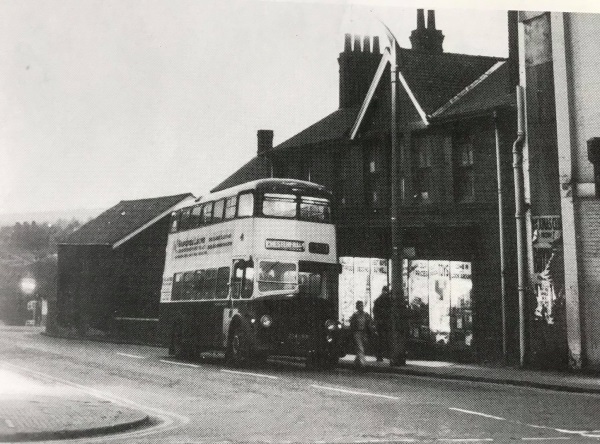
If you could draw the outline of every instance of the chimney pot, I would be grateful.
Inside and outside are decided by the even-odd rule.
[[[427,29],[435,30],[436,29],[435,18],[435,11],[433,10],[428,10],[427,25]]]
[[[360,52],[361,50],[361,40],[359,35],[355,35],[354,38],[354,44],[353,51],[356,52]]]
[[[373,39],[373,45],[372,52],[376,54],[380,54],[379,37],[380,36],[374,36]]]
[[[364,36],[363,39],[363,52],[367,53],[370,52],[371,52],[370,44],[370,40],[369,36]]]
[[[274,133],[273,130],[268,130],[262,129],[257,131],[257,154],[259,155],[264,154],[273,148],[273,137]]]
[[[344,52],[351,52],[352,48],[351,47],[352,42],[351,44],[352,39],[351,34],[347,33],[345,34],[344,43]]]
[[[417,9],[417,30],[425,29],[425,22],[424,13],[424,9]]]

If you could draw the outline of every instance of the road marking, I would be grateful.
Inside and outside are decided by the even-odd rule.
[[[402,439],[404,438],[397,439],[399,438],[395,438],[391,440],[389,439],[382,439],[362,440],[352,441],[353,444],[361,444],[382,443],[396,442],[405,443],[413,443],[418,441],[416,439],[406,438]],[[318,441],[314,444],[321,443],[325,443],[325,441]]]
[[[145,359],[145,357],[143,356],[131,354],[117,352],[116,354],[122,356],[128,357],[136,359]]]
[[[522,440],[534,441],[553,440],[569,440],[572,438],[568,437],[523,437]]]
[[[196,368],[200,368],[200,366],[195,364],[191,364],[187,363],[174,361],[168,360],[162,360],[161,358],[160,362],[177,365],[191,367]]]
[[[492,419],[500,420],[504,421],[506,419],[501,417],[500,417],[478,412],[467,410],[456,408],[450,407],[449,410],[451,410],[465,413],[484,417]]]
[[[358,391],[351,390],[317,385],[311,385],[311,387],[326,390],[334,391],[349,394],[376,397],[394,400],[400,400],[400,398],[392,396],[374,393]]]
[[[489,442],[494,440],[491,438],[439,438],[441,439],[437,439],[437,441],[442,442]]]
[[[5,421],[6,425],[10,428],[14,428],[15,427],[13,422],[9,419],[5,419]]]
[[[247,372],[230,370],[225,369],[221,369],[221,372],[229,373],[234,374],[248,375],[257,377],[261,377],[271,379],[279,379],[279,377],[264,374]]]

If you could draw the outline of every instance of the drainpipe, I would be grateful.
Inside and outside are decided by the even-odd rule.
[[[496,161],[497,163],[497,181],[498,203],[499,240],[501,273],[500,275],[501,283],[501,307],[502,329],[502,343],[503,357],[506,364],[508,360],[506,330],[506,267],[505,250],[504,235],[503,205],[502,184],[501,168],[500,141],[497,111],[494,111],[493,115],[495,135]]]
[[[517,109],[517,138],[513,144],[513,162],[514,176],[515,198],[515,210],[517,245],[518,300],[519,306],[519,340],[520,366],[524,368],[525,362],[525,290],[526,292],[525,251],[526,245],[524,240],[525,230],[524,185],[523,174],[523,147],[525,139],[524,120],[524,104],[523,89],[520,85],[516,87]]]

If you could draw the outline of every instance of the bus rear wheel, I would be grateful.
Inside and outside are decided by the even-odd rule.
[[[226,352],[226,360],[229,365],[237,367],[243,366],[248,364],[251,357],[249,337],[245,329],[241,325],[236,325],[233,329],[230,335]]]

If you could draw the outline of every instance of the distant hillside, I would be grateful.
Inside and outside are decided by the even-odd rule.
[[[104,208],[100,209],[82,209],[59,211],[50,211],[21,213],[8,213],[4,214],[0,213],[0,226],[13,225],[18,222],[31,222],[42,223],[47,222],[52,223],[60,219],[68,221],[75,219],[82,223],[82,224],[97,216],[105,210]]]

